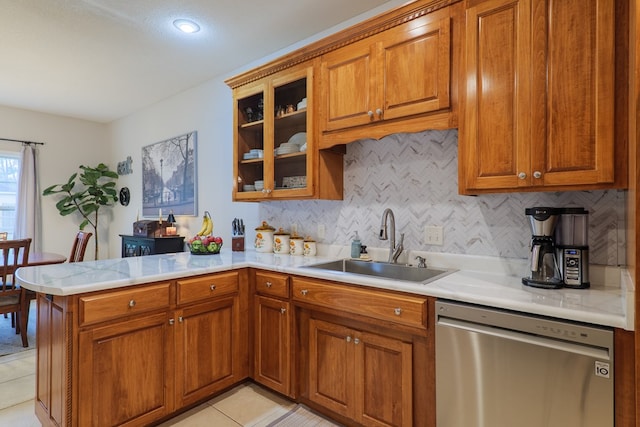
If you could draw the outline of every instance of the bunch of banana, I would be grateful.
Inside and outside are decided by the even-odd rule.
[[[205,210],[203,217],[202,226],[200,230],[196,234],[199,236],[206,236],[211,234],[214,226],[213,221],[209,212]]]

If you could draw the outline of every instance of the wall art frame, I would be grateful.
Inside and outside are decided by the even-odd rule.
[[[171,210],[176,215],[197,216],[197,131],[192,131],[181,135],[149,145],[142,147],[142,154],[143,216],[159,218],[164,210],[164,216],[168,216]]]

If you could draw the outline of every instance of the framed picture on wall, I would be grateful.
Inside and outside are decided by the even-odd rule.
[[[162,211],[166,217],[171,210],[176,215],[197,215],[197,177],[196,172],[197,156],[197,130],[188,133],[149,145],[142,148],[143,209],[143,217],[157,217]]]

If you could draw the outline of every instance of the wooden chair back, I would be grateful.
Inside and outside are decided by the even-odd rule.
[[[28,264],[30,246],[32,241],[31,237],[26,239],[8,240],[0,240],[0,262],[2,263],[0,266],[0,291],[8,291],[16,288],[13,281],[13,274],[17,268]]]
[[[12,324],[16,329],[16,333],[20,333],[22,341],[23,347],[28,347],[27,333],[28,301],[25,301],[25,290],[17,286],[14,281],[14,274],[17,268],[26,266],[28,262],[31,239],[8,240],[0,240],[0,260],[2,264],[0,267],[0,314],[7,314],[11,312]]]
[[[79,231],[76,236],[71,251],[68,261],[71,262],[79,262],[83,261],[87,245],[92,235],[91,231],[87,233],[88,232]]]

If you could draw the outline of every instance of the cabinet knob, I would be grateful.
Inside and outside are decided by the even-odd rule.
[[[351,336],[346,336],[346,342],[351,342],[352,339]]]
[[[379,118],[383,118],[382,117],[383,112],[382,109],[378,108],[376,111],[376,115],[377,114]]]
[[[519,179],[524,180],[527,176],[528,175],[524,172],[521,172],[517,175]]]
[[[304,289],[300,291],[303,296],[306,296],[308,292],[308,290],[306,289]]]
[[[402,309],[400,308],[395,308],[394,310],[394,314],[398,316],[400,316],[402,312]]]
[[[373,111],[372,112],[371,110],[367,112],[368,116],[371,118],[372,118],[374,114]]]
[[[534,171],[533,176],[534,178],[538,179],[542,177],[542,173],[539,171]]]
[[[132,308],[135,307],[136,303],[135,300],[131,299],[133,300],[130,300],[128,305]]]
[[[286,312],[286,308],[281,308],[280,311],[282,315],[283,313],[283,316]]]
[[[357,345],[360,343],[360,340],[357,338],[354,339],[354,344]]]
[[[211,284],[210,286],[210,290],[213,291],[216,289],[216,285],[215,284]]]
[[[268,281],[265,283],[265,285],[267,288],[271,288],[272,286],[272,282]]]
[[[178,316],[180,317],[178,319],[179,323],[183,323],[183,319],[184,320],[182,316]]]
[[[169,325],[174,325],[175,321],[172,317],[170,320],[169,318]]]

